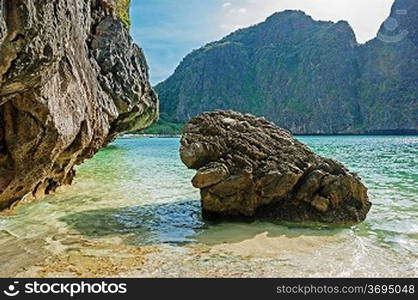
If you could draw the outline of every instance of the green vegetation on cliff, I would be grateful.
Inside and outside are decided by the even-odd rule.
[[[145,134],[158,135],[180,135],[182,132],[184,124],[182,123],[174,123],[165,121],[161,119],[155,123],[150,127],[140,132],[140,133]]]
[[[116,0],[115,9],[117,15],[125,26],[127,28],[129,28],[131,24],[131,22],[129,12],[130,4],[130,0]]]

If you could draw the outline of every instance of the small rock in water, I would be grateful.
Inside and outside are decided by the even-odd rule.
[[[191,120],[185,127],[181,142],[180,154],[182,160],[187,167],[198,171],[192,181],[195,187],[201,189],[202,207],[205,216],[219,217],[241,216],[262,219],[302,222],[316,222],[350,224],[362,222],[366,218],[371,206],[367,194],[367,189],[356,174],[349,172],[340,162],[318,156],[296,139],[288,132],[263,119],[230,111],[216,111],[203,114]]]

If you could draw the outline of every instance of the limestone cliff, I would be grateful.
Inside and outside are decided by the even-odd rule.
[[[361,76],[359,82],[359,96],[360,112],[363,117],[362,129],[371,133],[389,132],[404,131],[418,134],[418,0],[397,0],[394,4],[389,18],[382,24],[377,37],[360,47],[359,63]]]
[[[33,0],[0,0],[0,209],[6,208],[22,198],[41,196],[55,190],[60,186],[71,183],[75,174],[74,166],[93,156],[98,150],[119,134],[129,130],[140,130],[150,125],[158,116],[158,100],[148,81],[148,69],[142,50],[134,44],[129,34],[128,23],[121,19],[129,1],[113,0],[65,0],[55,1]]]
[[[185,57],[173,75],[156,87],[161,103],[161,115],[166,121],[182,123],[203,112],[218,109],[231,109],[264,117],[297,134],[391,133],[418,133],[418,47],[417,40],[418,0],[396,0],[390,16],[383,25],[376,38],[364,45],[358,44],[353,31],[347,22],[342,21],[337,23],[317,21],[300,11],[287,11],[274,14],[263,23],[237,31],[219,41],[208,44]]]

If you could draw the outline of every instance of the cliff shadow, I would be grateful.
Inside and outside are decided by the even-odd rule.
[[[92,210],[70,214],[59,219],[88,238],[98,238],[124,235],[126,244],[137,245],[166,243],[177,244],[183,244],[197,242],[209,245],[214,245],[226,243],[236,243],[251,239],[260,234],[267,233],[267,237],[274,237],[285,236],[289,238],[304,236],[333,236],[347,229],[336,227],[332,228],[320,225],[307,225],[246,220],[210,221],[203,219],[201,213],[200,200],[182,200],[173,202],[115,208]]]

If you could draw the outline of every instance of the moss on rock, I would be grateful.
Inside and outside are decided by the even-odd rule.
[[[115,8],[116,14],[120,19],[125,26],[125,27],[129,29],[131,22],[129,12],[130,4],[130,0],[116,0]]]

